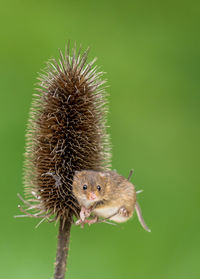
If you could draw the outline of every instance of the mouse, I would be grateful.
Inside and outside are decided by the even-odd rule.
[[[104,218],[104,220],[109,220],[113,221],[117,223],[122,223],[128,221],[133,215],[134,211],[136,211],[139,221],[142,226],[145,230],[150,232],[150,230],[143,220],[141,209],[136,199],[137,193],[133,184],[127,179],[115,171],[104,171],[84,170],[82,171],[76,171],[74,175],[72,187],[72,191],[74,195],[78,201],[81,208],[80,215],[80,219],[77,220],[76,225],[80,225],[83,227],[85,223],[92,224],[98,222],[99,218]],[[95,218],[89,219],[92,215]]]

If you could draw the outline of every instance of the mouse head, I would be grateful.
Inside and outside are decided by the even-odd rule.
[[[89,207],[93,205],[96,202],[103,200],[103,198],[105,194],[106,178],[106,174],[102,172],[85,170],[83,171],[76,171],[75,173],[72,188],[73,186],[73,192],[75,196],[79,202],[81,206]]]

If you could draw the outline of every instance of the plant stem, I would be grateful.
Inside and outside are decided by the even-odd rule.
[[[71,217],[66,220],[60,219],[59,231],[58,236],[58,243],[56,259],[55,268],[54,279],[64,279],[66,270],[67,263],[67,259],[69,247],[70,232],[71,224]]]

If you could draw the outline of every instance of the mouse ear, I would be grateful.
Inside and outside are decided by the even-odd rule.
[[[84,170],[82,171],[75,171],[74,176],[78,176],[76,177],[83,175],[87,174],[86,173],[86,171]]]
[[[105,172],[99,172],[99,176],[103,178],[108,177],[108,174]]]
[[[75,171],[74,176],[79,176],[81,172],[82,171]]]

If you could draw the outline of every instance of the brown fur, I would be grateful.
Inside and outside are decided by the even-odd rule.
[[[136,194],[135,189],[132,183],[130,183],[127,179],[113,171],[100,172],[94,171],[83,171],[79,172],[76,172],[74,177],[73,188],[73,192],[79,202],[81,206],[86,206],[87,202],[84,198],[88,199],[89,193],[92,192],[96,194],[97,198],[93,203],[95,203],[95,209],[116,207],[116,208],[120,209],[121,207],[125,207],[127,211],[129,219],[132,215],[135,207],[136,201]],[[96,186],[101,185],[101,189],[99,192]],[[83,185],[87,185],[87,190],[83,190]],[[92,201],[91,204],[92,207]]]

